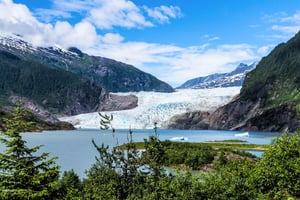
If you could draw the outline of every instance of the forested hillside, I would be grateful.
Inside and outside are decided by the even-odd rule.
[[[258,65],[254,70],[247,74],[244,84],[241,91],[241,96],[240,94],[242,100],[250,99],[255,101],[261,98],[266,100],[265,108],[274,107],[284,104],[293,102],[299,105],[300,101],[300,92],[299,94],[300,86],[300,32],[291,39],[286,43],[279,44],[268,56],[262,59]]]
[[[72,73],[57,69],[52,69],[39,63],[32,61],[27,61],[8,52],[0,51],[0,90],[2,99],[2,103],[7,102],[10,96],[18,96],[27,97],[50,111],[50,112],[55,113],[76,114],[82,112],[88,112],[95,111],[100,103],[100,96],[104,94],[104,90],[87,80],[83,79]]]

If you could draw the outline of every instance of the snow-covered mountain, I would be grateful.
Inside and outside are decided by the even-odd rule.
[[[240,63],[235,70],[231,71],[233,72],[218,74],[220,73],[209,75],[204,77],[200,77],[189,80],[185,82],[185,83],[178,87],[178,89],[186,89],[188,88],[193,89],[197,89],[214,88],[225,87],[242,86],[245,77],[247,73],[256,67],[257,63],[252,63],[254,64],[249,65],[242,63]]]
[[[240,91],[240,87],[230,87],[226,88],[204,89],[195,90],[189,89],[179,90],[173,93],[144,92],[124,93],[116,93],[119,95],[124,95],[133,94],[138,97],[138,107],[130,110],[107,112],[105,113],[114,115],[113,127],[119,129],[126,129],[130,128],[137,129],[153,128],[155,122],[157,122],[159,127],[166,127],[169,119],[175,115],[195,111],[209,111],[214,110],[218,107],[227,103],[231,100],[233,96],[237,95]],[[99,128],[99,124],[100,118],[97,112],[93,113],[77,115],[76,116],[60,118],[60,120],[70,122],[78,128]]]
[[[32,54],[43,54],[50,58],[54,58],[57,57],[62,58],[66,58],[62,61],[67,62],[72,58],[76,57],[80,57],[78,53],[73,51],[67,50],[63,48],[58,45],[56,45],[48,47],[41,47],[35,46],[28,42],[24,40],[23,40],[22,36],[18,35],[0,35],[0,48],[1,50],[10,52],[18,56],[32,56]]]

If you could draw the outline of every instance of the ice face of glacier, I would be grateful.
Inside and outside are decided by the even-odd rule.
[[[132,94],[138,96],[138,105],[136,108],[129,110],[106,112],[102,112],[108,114],[113,114],[114,118],[112,123],[114,128],[121,129],[126,129],[130,128],[135,129],[150,129],[154,127],[155,121],[159,127],[164,128],[170,118],[175,115],[195,111],[211,111],[229,102],[232,98],[240,92],[241,87],[228,87],[226,88],[202,89],[186,89],[178,90],[173,93],[145,92],[117,93],[119,95],[127,95]],[[100,118],[97,112],[93,113],[83,114],[69,117],[60,118],[60,120],[69,122],[78,128],[99,128],[99,124]]]

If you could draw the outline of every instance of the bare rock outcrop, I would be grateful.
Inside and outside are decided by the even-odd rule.
[[[182,114],[173,116],[169,121],[167,127],[173,129],[208,129],[209,125],[209,117],[210,113],[208,112],[204,112],[198,111],[200,112],[196,112],[186,113]]]
[[[102,99],[100,107],[99,106],[98,111],[115,111],[131,109],[137,107],[138,103],[138,97],[137,97],[134,95],[118,95],[109,93],[102,97]]]
[[[179,129],[199,129],[222,130],[238,130],[257,131],[278,132],[285,131],[292,132],[296,130],[299,126],[296,108],[296,103],[289,103],[281,105],[277,107],[266,109],[263,106],[262,99],[256,102],[248,101],[241,101],[238,99],[217,109],[213,113],[199,112],[187,113],[179,115],[172,117],[168,125],[168,128]]]
[[[10,102],[14,104],[18,104],[20,102],[23,109],[28,110],[34,114],[35,116],[41,120],[48,122],[55,123],[60,121],[52,114],[46,110],[42,107],[35,103],[31,100],[25,97],[14,96],[10,96],[9,99]]]

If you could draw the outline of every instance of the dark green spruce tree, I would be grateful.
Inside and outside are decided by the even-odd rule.
[[[0,152],[0,200],[20,200],[24,199],[29,200],[39,199],[37,200],[50,199],[55,199],[56,190],[58,182],[59,172],[59,168],[56,164],[56,158],[48,159],[49,153],[43,153],[39,155],[37,152],[41,146],[36,146],[32,148],[27,147],[26,143],[20,133],[27,129],[31,124],[23,120],[26,113],[19,103],[11,119],[4,119],[6,125],[6,129],[3,133],[2,131],[0,140],[5,149]]]
[[[63,200],[78,200],[82,199],[83,194],[82,193],[82,185],[81,181],[79,177],[74,171],[73,168],[72,170],[66,171],[63,173],[61,178],[59,182],[59,195],[58,199]]]

